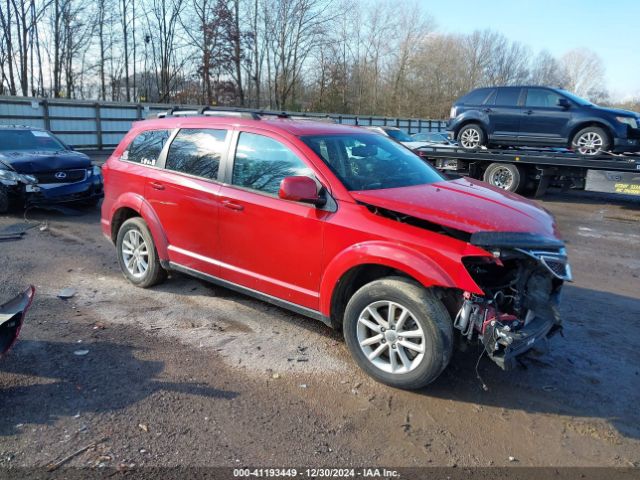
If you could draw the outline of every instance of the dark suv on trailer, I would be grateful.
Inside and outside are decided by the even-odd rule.
[[[632,152],[640,150],[640,114],[629,111],[600,107],[561,89],[536,86],[511,86],[505,87],[479,88],[470,92],[455,102],[452,108],[448,130],[464,149],[474,149],[487,146],[567,147],[585,156],[595,156],[605,151]]]

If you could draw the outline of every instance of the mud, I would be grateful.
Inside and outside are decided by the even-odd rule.
[[[73,218],[45,212],[29,212],[30,221],[48,221],[48,229],[31,228],[22,240],[0,243],[0,299],[8,297],[30,282],[39,290],[18,343],[0,365],[0,467],[42,466],[99,439],[108,439],[71,460],[70,465],[105,467],[126,465],[261,466],[529,466],[640,466],[640,290],[639,202],[582,194],[555,194],[541,202],[555,214],[568,246],[575,282],[565,288],[562,309],[566,336],[553,338],[550,353],[527,361],[524,368],[505,373],[484,357],[478,371],[490,390],[484,392],[474,370],[480,351],[474,347],[456,352],[451,364],[434,384],[419,392],[402,392],[377,384],[364,375],[351,360],[340,336],[324,325],[239,294],[177,274],[153,290],[140,290],[128,284],[119,272],[113,248],[101,234],[98,211],[89,210]],[[18,212],[0,217],[0,229],[24,220]],[[75,297],[61,301],[56,294],[65,286],[77,289]],[[86,356],[73,355],[77,349],[90,350]]]

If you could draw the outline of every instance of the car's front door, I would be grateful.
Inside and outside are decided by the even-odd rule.
[[[284,138],[277,139],[256,132],[238,131],[232,171],[228,172],[227,183],[221,189],[221,205],[219,216],[220,277],[226,280],[313,310],[319,310],[319,289],[322,259],[323,235],[325,220],[330,213],[309,204],[279,199],[278,192],[282,179],[288,176],[313,175],[301,152]]]
[[[497,89],[496,95],[490,99],[484,107],[485,111],[488,115],[489,119],[489,135],[492,142],[507,141],[515,141],[518,135],[520,126],[520,120],[522,113],[519,103],[522,89],[517,87],[503,87]]]
[[[571,116],[570,110],[559,105],[558,103],[562,96],[552,90],[541,88],[528,88],[521,118],[519,139],[526,142],[530,140],[539,143],[548,142],[549,146],[566,143],[566,140],[562,136],[567,124],[570,120]]]
[[[227,151],[229,130],[222,128],[182,128],[175,136],[166,150],[165,156],[161,161],[160,169],[150,169],[145,190],[145,196],[159,220],[167,240],[170,261],[191,269],[217,276],[219,270],[216,259],[218,255],[217,236],[217,225],[220,185],[217,181],[222,157]]]

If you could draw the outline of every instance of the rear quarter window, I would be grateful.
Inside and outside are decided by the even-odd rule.
[[[493,90],[488,88],[481,88],[483,89],[478,89],[471,92],[462,98],[459,103],[466,105],[482,105],[490,94],[491,94]]]
[[[138,134],[129,145],[122,156],[122,160],[145,165],[155,166],[164,146],[171,134],[171,130],[148,130]]]

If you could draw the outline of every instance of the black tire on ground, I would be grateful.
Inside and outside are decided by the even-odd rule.
[[[116,246],[118,262],[125,278],[135,285],[142,288],[147,288],[162,282],[167,277],[167,273],[160,264],[159,258],[153,240],[152,236],[145,221],[139,217],[135,217],[127,220],[122,224],[118,232],[116,242]],[[136,236],[139,234],[146,245],[147,254],[146,259],[147,267],[143,274],[135,275],[126,267],[123,250],[123,245],[127,236],[131,231],[138,232],[133,234]]]
[[[609,134],[603,129],[599,127],[591,126],[580,130],[572,137],[570,147],[577,153],[582,156],[593,158],[599,156],[601,153],[609,151],[611,147],[611,140]]]
[[[460,146],[465,149],[474,150],[486,145],[486,136],[480,125],[475,123],[471,123],[462,127],[458,132],[456,138]]]
[[[412,280],[401,277],[387,277],[367,284],[358,290],[348,302],[344,318],[343,331],[346,342],[353,358],[366,373],[378,381],[393,387],[405,389],[418,389],[434,381],[447,366],[451,357],[453,345],[453,330],[451,318],[441,301],[430,291]],[[358,327],[360,315],[365,315],[368,308],[377,302],[391,302],[408,310],[410,315],[406,321],[412,324],[406,328],[416,329],[421,328],[424,334],[423,339],[411,340],[421,342],[424,352],[420,360],[416,354],[411,360],[416,366],[405,372],[394,372],[385,371],[374,364],[365,353],[358,338]],[[389,354],[400,360],[400,353],[389,344],[379,358],[391,360]],[[379,348],[386,340],[369,348]],[[408,350],[403,350],[403,354],[406,360]],[[403,339],[399,337],[397,341],[399,345]]]
[[[488,166],[483,175],[483,181],[497,187],[513,193],[520,192],[526,187],[527,179],[526,173],[524,169],[517,165],[505,163],[493,163]]]
[[[0,184],[0,213],[5,213],[8,211],[9,207],[9,194],[8,190],[5,185]]]

